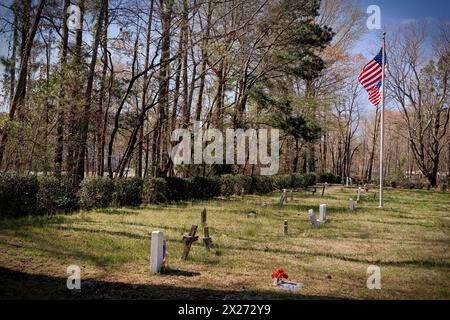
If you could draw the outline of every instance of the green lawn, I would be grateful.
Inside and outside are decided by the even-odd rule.
[[[303,299],[307,298],[394,299],[450,299],[450,194],[428,191],[386,190],[386,210],[377,209],[378,202],[368,200],[366,193],[353,214],[347,211],[349,197],[354,197],[355,189],[334,187],[326,191],[324,198],[306,193],[294,193],[294,201],[289,201],[281,210],[278,205],[279,194],[197,202],[136,208],[106,209],[88,212],[0,221],[0,297],[5,298],[191,298],[222,299],[229,294],[244,299],[274,298]],[[182,234],[187,232],[192,224],[200,224],[200,213],[203,208],[207,209],[208,223],[215,248],[207,254],[200,241],[194,244],[188,261],[180,261],[183,247]],[[150,233],[155,230],[163,230],[167,239],[168,269],[167,274],[153,275],[149,274]],[[283,268],[292,280],[302,282],[306,286],[298,293],[284,293],[272,285],[271,273],[278,268]],[[80,293],[66,289],[66,267],[77,264],[81,269],[82,285]],[[318,205],[326,202],[329,222],[318,229],[311,228],[306,213],[312,207],[318,217]],[[370,264],[381,267],[381,290],[366,289],[367,268]],[[283,222],[289,219],[289,236],[283,236]],[[257,213],[256,219],[247,215],[252,211]],[[268,203],[268,208],[262,208],[261,203]],[[203,234],[199,227],[200,240]]]

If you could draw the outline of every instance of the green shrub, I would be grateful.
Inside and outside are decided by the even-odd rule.
[[[29,176],[13,174],[0,174],[0,216],[18,217],[36,213],[37,204],[38,182],[36,176]]]
[[[114,205],[119,206],[139,206],[142,202],[142,192],[143,184],[142,179],[138,178],[125,178],[123,179],[115,180],[113,200]]]
[[[221,189],[221,179],[218,177],[194,177],[189,179],[189,186],[191,190],[190,195],[193,199],[208,199],[216,197],[220,195]]]
[[[390,173],[387,179],[388,183],[392,186],[391,187],[395,188],[399,185],[405,180],[405,176],[402,170],[398,169],[396,169]]]
[[[312,173],[307,173],[303,175],[303,179],[304,179],[303,183],[303,187],[307,187],[312,186],[316,184],[317,178],[316,174]]]
[[[319,175],[318,180],[319,183],[336,183],[336,176],[334,174],[330,173],[323,173]],[[339,184],[340,182],[340,176],[339,178]]]
[[[425,185],[421,182],[417,182],[409,181],[403,184],[405,188],[410,189],[419,189],[419,190],[423,189]]]
[[[240,195],[243,189],[245,193],[250,193],[252,190],[252,178],[248,176],[242,175],[234,175],[229,174],[221,176],[221,190],[220,192],[222,196],[226,196],[228,197],[232,195]]]
[[[37,212],[40,214],[53,213],[58,211],[59,209],[57,202],[58,197],[61,192],[60,189],[60,184],[59,180],[55,177],[51,176],[38,177],[37,209]]]
[[[265,194],[269,193],[273,191],[273,178],[269,176],[255,176],[254,175],[252,184],[253,188],[253,193],[260,194]]]
[[[60,183],[61,193],[57,200],[57,204],[62,210],[66,212],[70,212],[76,210],[80,208],[79,186],[74,184],[74,177],[67,176],[63,176]]]
[[[80,198],[81,204],[84,209],[100,208],[109,207],[113,199],[114,189],[114,182],[110,178],[106,177],[93,177],[84,179],[81,185],[81,191]]]
[[[342,177],[340,175],[336,175],[335,178],[334,183],[339,184],[342,182]]]
[[[53,176],[44,176],[38,178],[39,189],[37,196],[37,214],[46,214],[58,212],[68,212],[73,211],[79,208],[79,200],[77,196],[77,191],[74,187],[71,180],[65,176],[60,180]]]
[[[293,188],[299,188],[303,187],[304,183],[304,176],[302,174],[298,174],[298,173],[296,174],[292,174],[291,177],[291,183]]]
[[[281,175],[273,176],[272,180],[273,182],[272,188],[278,190],[288,189],[292,188],[293,183],[292,182],[292,176],[288,174],[286,175]]]
[[[143,190],[142,195],[143,199],[143,203],[148,204],[156,204],[163,203],[168,201],[167,196],[167,184],[165,178],[148,178],[143,181]]]
[[[177,177],[167,177],[163,179],[165,179],[167,187],[167,200],[170,202],[176,202],[186,200],[191,198],[191,194],[190,193],[191,189],[189,188],[190,184],[188,179],[185,179]]]

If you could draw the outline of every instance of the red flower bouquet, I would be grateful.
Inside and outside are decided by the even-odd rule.
[[[274,279],[274,284],[276,285],[280,283],[283,283],[285,279],[288,279],[288,276],[283,269],[277,269],[276,271],[272,273],[272,279]]]

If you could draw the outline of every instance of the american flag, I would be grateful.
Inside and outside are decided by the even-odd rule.
[[[377,56],[366,65],[361,72],[358,77],[359,81],[369,94],[369,101],[376,106],[378,106],[382,99],[382,92],[381,88],[382,82],[382,69],[383,49],[381,49]],[[385,58],[385,65],[387,64],[387,60]]]

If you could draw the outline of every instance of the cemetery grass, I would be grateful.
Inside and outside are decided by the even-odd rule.
[[[449,193],[432,192],[424,190],[386,190],[386,210],[377,210],[377,201],[369,200],[364,192],[353,213],[348,212],[348,199],[355,196],[355,189],[332,187],[326,191],[324,197],[307,193],[294,193],[294,200],[287,202],[283,208],[278,207],[279,193],[262,196],[249,196],[165,205],[155,205],[136,208],[111,208],[70,214],[0,220],[0,298],[108,299],[112,298],[151,299],[221,299],[225,298],[262,299],[450,299],[450,269],[450,197]],[[167,268],[165,273],[153,275],[149,273],[150,233],[154,230],[163,230],[167,241]],[[271,272],[283,267],[291,280],[303,283],[305,287],[297,293],[282,292],[272,285]],[[187,262],[180,260],[183,248],[182,235],[194,224],[198,224],[199,241],[193,245]],[[306,212],[312,207],[317,215],[320,203],[326,203],[329,222],[316,230],[310,225]],[[69,265],[78,265],[81,269],[81,290],[69,291],[66,287],[67,274],[66,270]],[[203,231],[200,225],[200,213],[204,207],[207,211],[207,219],[214,248],[208,253],[201,243]],[[368,265],[378,265],[381,270],[381,290],[369,290],[366,286]],[[289,221],[289,234],[284,237],[282,224],[285,219]]]

